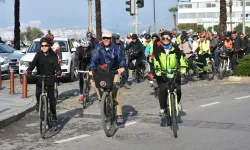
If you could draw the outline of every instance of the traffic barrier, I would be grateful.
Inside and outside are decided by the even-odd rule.
[[[10,69],[10,94],[14,94],[14,70],[12,69]]]
[[[22,77],[23,78],[22,81],[22,98],[27,98],[27,75],[24,73]]]

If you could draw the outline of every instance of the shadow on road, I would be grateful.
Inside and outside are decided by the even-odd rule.
[[[57,102],[57,104],[59,104],[63,102],[65,100],[71,97],[75,97],[79,95],[79,89],[73,89],[66,91],[59,94],[58,97],[60,101]]]
[[[135,108],[130,105],[126,105],[122,106],[123,117],[124,121],[124,126],[126,123],[130,118],[131,117],[133,117],[138,115],[138,112],[139,111],[135,110]]]

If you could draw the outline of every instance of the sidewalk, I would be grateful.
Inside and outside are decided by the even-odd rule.
[[[28,113],[34,110],[36,102],[31,97],[26,99],[22,99],[22,94],[16,92],[16,94],[12,95],[9,94],[9,89],[5,87],[6,88],[1,89],[0,92],[0,129],[5,127],[22,118]]]

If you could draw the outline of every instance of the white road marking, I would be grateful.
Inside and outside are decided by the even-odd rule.
[[[236,98],[234,99],[240,99],[249,98],[250,96],[249,94],[249,96],[245,96]]]
[[[133,122],[129,122],[125,124],[125,127],[139,123],[136,121],[131,121]]]
[[[222,102],[215,102],[211,103],[198,106],[200,107],[205,107],[217,104],[221,103]]]
[[[79,136],[78,136],[66,139],[60,140],[61,141],[56,141],[53,143],[58,144],[71,141],[76,140],[82,138],[88,137],[91,135],[84,134]]]

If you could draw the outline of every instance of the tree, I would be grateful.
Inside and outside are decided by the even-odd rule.
[[[178,13],[178,6],[176,6],[171,8],[170,7],[169,12],[173,13],[174,27],[174,28],[178,30],[177,28],[176,15],[177,11]]]
[[[20,35],[20,40],[23,41],[25,40],[25,36],[24,32],[21,32]]]
[[[213,32],[212,31],[213,26],[212,28],[211,26],[207,28],[208,33],[209,32]]]
[[[231,32],[233,30],[232,25],[232,7],[233,3],[232,0],[229,0],[229,4],[230,14],[230,26]]]
[[[178,26],[179,30],[181,30],[186,31],[191,29],[192,30],[197,33],[203,32],[206,31],[206,30],[203,25],[189,24],[179,24]]]
[[[15,23],[14,28],[14,48],[16,49],[20,49],[20,0],[15,0],[14,3],[14,14],[15,20],[14,25]]]
[[[95,0],[95,4],[96,14],[96,38],[99,40],[101,40],[102,32],[102,27],[101,12],[101,0]]]
[[[226,30],[227,16],[226,4],[226,0],[220,0],[220,39],[223,39],[225,35]]]
[[[238,34],[242,32],[242,30],[243,24],[241,23],[237,25],[234,29],[236,30]],[[250,27],[246,26],[245,29],[245,33],[246,35],[250,35]]]
[[[35,27],[31,28],[29,25],[26,29],[26,32],[22,33],[26,36],[25,37],[28,41],[32,41],[37,38],[41,38],[44,34],[41,30]]]
[[[203,25],[198,25],[194,28],[194,32],[199,33],[206,31],[206,30]]]

